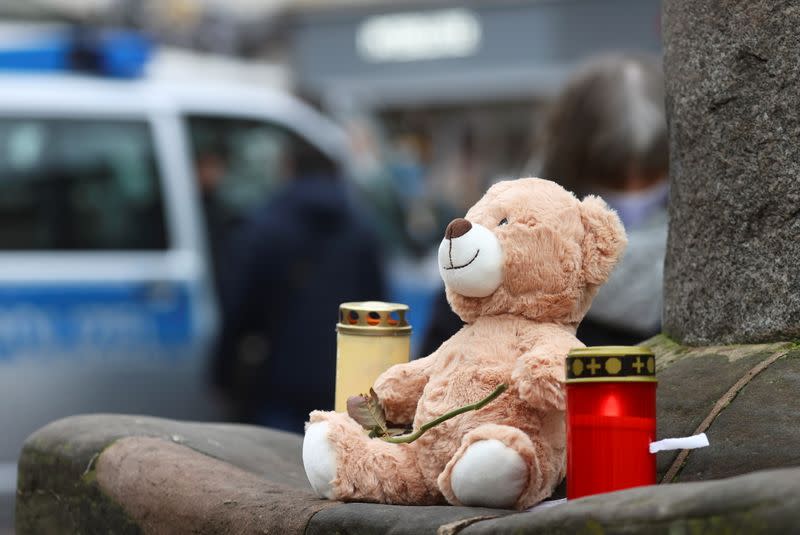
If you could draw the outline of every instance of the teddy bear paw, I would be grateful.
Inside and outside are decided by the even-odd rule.
[[[564,411],[566,404],[565,393],[561,379],[552,374],[537,372],[526,370],[522,371],[518,370],[512,374],[512,381],[516,383],[518,396],[534,407],[544,407]]]
[[[469,506],[479,506],[501,508],[512,508],[520,496],[528,478],[528,469],[522,457],[513,449],[495,439],[477,441],[470,445],[453,468],[451,476],[451,486],[455,495],[462,504]]]
[[[329,430],[329,423],[324,421],[311,424],[306,431],[303,443],[302,459],[307,477],[312,487],[319,496],[328,499],[333,499],[333,488],[332,483],[336,475],[336,458],[334,450],[328,438]]]

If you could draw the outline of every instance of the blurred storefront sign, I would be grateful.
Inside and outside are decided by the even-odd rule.
[[[465,9],[451,9],[438,11],[405,13],[373,16],[368,18],[358,26],[356,37],[358,52],[366,61],[377,62],[409,61],[430,60],[451,57],[467,57],[477,53],[481,40],[481,28],[479,18],[472,12]]]
[[[466,7],[453,8],[440,2],[426,2],[427,9],[420,9],[420,2],[404,10],[396,3],[369,2],[358,7],[329,5],[298,11],[291,32],[291,48],[298,85],[304,92],[317,96],[331,108],[350,105],[356,100],[360,106],[380,107],[424,102],[502,99],[546,94],[555,90],[574,66],[588,56],[608,51],[640,51],[659,53],[661,48],[659,29],[660,0],[556,0],[518,1],[472,2]]]

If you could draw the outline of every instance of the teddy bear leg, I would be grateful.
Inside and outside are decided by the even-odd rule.
[[[303,445],[303,461],[308,479],[317,494],[325,498],[346,501],[359,501],[398,504],[417,504],[422,505],[442,503],[442,498],[434,482],[426,482],[416,462],[416,450],[412,444],[391,444],[376,438],[370,439],[361,426],[344,413],[313,411],[307,427]]]
[[[532,506],[551,494],[560,479],[560,469],[563,463],[561,456],[545,445],[534,441],[519,429],[506,425],[484,424],[465,435],[458,450],[448,463],[438,479],[439,488],[448,501],[455,505],[461,505],[524,509]]]

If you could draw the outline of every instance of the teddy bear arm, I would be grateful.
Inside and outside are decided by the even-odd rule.
[[[418,402],[429,379],[429,370],[434,356],[430,356],[407,363],[395,365],[378,377],[373,387],[385,412],[388,421],[397,424],[409,424],[413,422]]]
[[[576,345],[567,343],[561,344],[556,343],[536,347],[522,355],[516,362],[511,378],[512,385],[522,400],[535,407],[550,408],[565,410],[565,394],[563,385],[565,378],[565,359],[569,349]]]

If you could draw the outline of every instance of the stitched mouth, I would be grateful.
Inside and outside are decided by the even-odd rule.
[[[450,267],[446,267],[443,269],[448,270],[452,270],[461,269],[468,266],[477,258],[480,251],[480,249],[478,249],[472,259],[468,261],[468,262],[464,264],[459,266],[455,266],[451,265]]]

